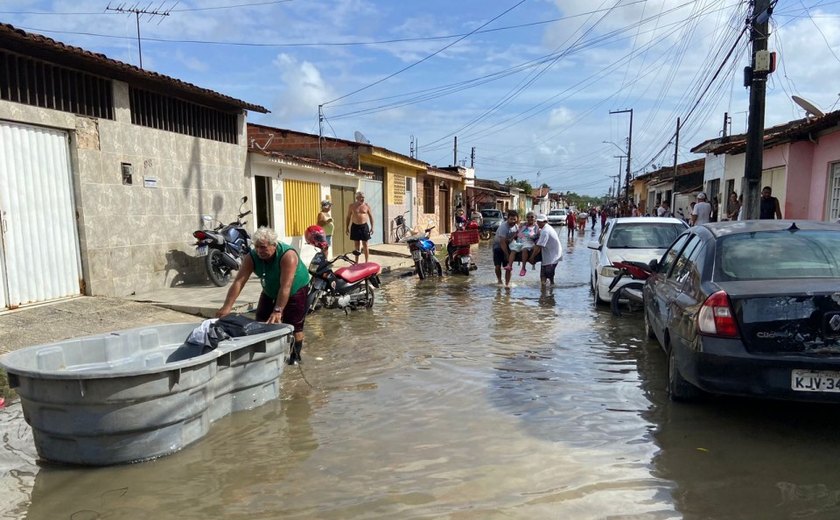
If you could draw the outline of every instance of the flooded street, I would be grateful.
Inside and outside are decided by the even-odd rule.
[[[151,462],[106,468],[71,468],[35,463],[35,449],[18,404],[0,413],[4,449],[0,454],[2,518],[93,520],[97,519],[454,518],[459,519],[528,518],[709,518],[840,518],[839,408],[719,399],[693,405],[671,404],[665,392],[665,359],[657,344],[644,340],[641,316],[613,317],[607,307],[594,308],[588,284],[589,232],[572,244],[565,241],[565,229],[559,228],[565,251],[554,290],[541,291],[537,270],[518,276],[509,290],[496,285],[488,243],[480,245],[475,276],[420,280],[415,277],[388,277],[372,310],[350,313],[322,310],[307,320],[304,364],[283,373],[281,399],[251,411],[236,413],[214,423],[207,437],[176,454]]]

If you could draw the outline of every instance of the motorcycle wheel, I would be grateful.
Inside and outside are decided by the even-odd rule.
[[[426,275],[424,268],[424,264],[422,260],[419,260],[415,262],[415,269],[418,276],[421,280],[425,279]]]
[[[460,273],[466,276],[469,276],[470,272],[470,266],[468,265],[461,264],[459,267]]]
[[[490,239],[491,235],[491,232],[488,230],[484,230],[480,231],[480,239],[485,241]]]
[[[442,268],[441,264],[437,259],[437,258],[432,257],[432,265],[430,271],[436,271],[436,272],[439,277],[442,276]]]
[[[611,300],[611,305],[612,313],[617,316],[621,316],[621,307],[622,303],[627,306],[628,311],[635,311],[643,308],[643,303],[637,302],[626,294],[625,293],[625,289],[633,289],[642,290],[645,284],[638,282],[632,282],[621,287],[613,293]]]
[[[365,292],[366,294],[364,307],[368,309],[372,308],[375,300],[375,296],[373,288],[369,282],[365,284]]]
[[[318,308],[318,304],[321,298],[321,291],[315,290],[310,290],[307,296],[307,314],[314,312]]]
[[[213,284],[219,287],[225,286],[230,281],[230,270],[222,264],[221,256],[224,254],[216,249],[211,249],[205,259],[206,268],[208,276]]]

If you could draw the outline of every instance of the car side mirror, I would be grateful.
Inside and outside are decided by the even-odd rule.
[[[590,242],[587,244],[587,248],[594,250],[601,250],[601,245],[597,242]]]
[[[652,259],[649,263],[648,265],[652,273],[653,272],[658,272],[659,264],[658,260],[656,259]]]

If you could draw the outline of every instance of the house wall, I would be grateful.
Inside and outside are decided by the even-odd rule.
[[[405,178],[411,178],[416,187],[418,176],[418,170],[414,167],[371,155],[364,155],[361,160],[366,164],[371,164],[385,168],[384,188],[385,196],[384,215],[378,224],[386,230],[385,237],[385,242],[394,242],[394,220],[396,216],[405,213],[415,201],[409,200],[405,191]],[[411,214],[413,221],[406,223],[410,229],[417,224],[418,211],[414,210]]]
[[[710,181],[718,179],[721,180],[719,184],[720,188],[717,193],[707,193],[710,201],[717,197],[719,201],[727,201],[728,194],[724,193],[726,184],[725,182],[726,174],[726,165],[727,155],[721,155],[707,154],[705,158],[704,169],[704,176],[703,185],[708,186]]]
[[[115,120],[90,118],[42,108],[0,101],[0,118],[18,122],[64,129],[70,133],[71,166],[73,173],[83,272],[87,295],[122,296],[205,278],[202,261],[194,257],[192,232],[202,226],[201,215],[206,214],[226,222],[235,219],[242,195],[246,193],[244,113],[239,118],[240,145],[217,142],[131,124],[127,83],[113,81]],[[121,163],[130,164],[133,172],[133,185],[123,185]]]
[[[832,164],[840,161],[840,132],[835,132],[831,134],[821,136],[817,139],[819,145],[815,147],[812,163],[810,191],[809,196],[810,203],[808,215],[809,219],[828,220],[828,206],[827,194],[829,190],[829,172]]]
[[[358,190],[358,178],[354,176],[348,176],[341,170],[329,170],[321,168],[304,166],[280,160],[274,160],[260,154],[250,153],[247,176],[250,180],[255,176],[271,177],[271,185],[273,205],[273,220],[272,227],[277,233],[280,240],[291,245],[300,252],[301,259],[308,264],[316,252],[316,248],[305,243],[303,235],[287,236],[285,232],[286,227],[284,206],[287,202],[284,190],[283,180],[288,179],[315,183],[319,184],[320,201],[330,199],[330,185],[343,186]],[[340,208],[333,208],[332,214],[335,227],[335,233],[341,233],[344,225],[344,215],[340,214]],[[317,224],[317,209],[312,215],[312,224]],[[250,190],[254,190],[253,183]]]

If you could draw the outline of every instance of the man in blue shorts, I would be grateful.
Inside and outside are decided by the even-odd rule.
[[[517,229],[518,214],[516,210],[508,210],[505,222],[501,223],[496,231],[493,244],[493,260],[498,283],[502,284],[502,268],[507,265],[510,252],[508,245],[511,239],[515,236]],[[505,270],[505,286],[509,286],[511,278],[511,270]]]

